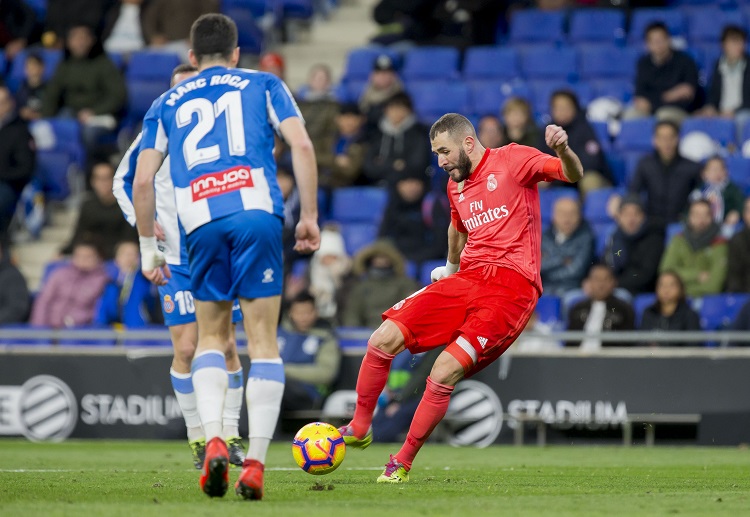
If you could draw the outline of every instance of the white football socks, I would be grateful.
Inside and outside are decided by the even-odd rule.
[[[242,367],[233,372],[228,372],[228,387],[225,400],[223,415],[223,435],[225,439],[239,436],[239,423],[241,408],[243,400],[244,375]]]
[[[195,356],[192,363],[192,376],[198,411],[207,442],[216,437],[222,437],[222,418],[226,393],[228,385],[228,378],[224,353],[217,350],[206,350]]]
[[[278,419],[283,395],[285,378],[282,359],[274,359],[252,360],[249,373],[246,393],[249,427],[249,444],[247,458],[265,464],[268,447],[273,436]]]
[[[172,385],[177,402],[181,410],[186,425],[188,441],[194,441],[205,437],[197,408],[197,404],[193,386],[191,373],[179,373],[170,368],[170,376]]]

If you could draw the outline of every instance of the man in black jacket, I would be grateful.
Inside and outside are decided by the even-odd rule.
[[[645,194],[647,196],[646,213],[651,222],[662,225],[677,222],[686,211],[690,193],[700,186],[700,165],[678,155],[679,130],[677,126],[669,121],[661,121],[655,126],[653,140],[655,152],[644,156],[639,162],[629,187],[630,192],[637,195]]]
[[[644,211],[639,196],[629,195],[621,201],[617,215],[617,229],[608,241],[604,253],[604,260],[612,269],[617,279],[619,287],[625,288],[633,295],[648,292],[653,292],[658,272],[658,268],[664,248],[664,229],[649,222]]]
[[[714,66],[711,82],[709,86],[706,105],[701,112],[702,115],[713,116],[733,117],[744,111],[747,112],[746,117],[750,114],[750,65],[750,59],[745,50],[747,35],[743,28],[736,26],[728,26],[723,29],[721,40],[722,46],[722,54]]]
[[[745,293],[750,292],[750,198],[745,200],[743,208],[743,218],[744,226],[742,230],[734,235],[730,240],[728,244],[728,251],[726,291],[736,293]]]
[[[0,325],[21,323],[26,322],[28,317],[31,303],[31,299],[25,279],[17,268],[8,260],[0,246],[0,287]]]
[[[8,89],[0,85],[0,247],[6,246],[9,237],[7,233],[9,225],[22,190],[32,177],[35,165],[35,153],[34,142],[30,134],[26,122],[19,118],[16,112],[14,100]]]

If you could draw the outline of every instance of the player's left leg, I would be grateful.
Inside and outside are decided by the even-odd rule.
[[[227,444],[230,462],[233,466],[241,466],[244,459],[245,453],[239,433],[239,422],[242,404],[244,397],[244,374],[237,350],[235,334],[235,326],[233,322],[229,336],[229,342],[225,354],[228,377],[228,386],[225,399],[223,415],[223,436]]]

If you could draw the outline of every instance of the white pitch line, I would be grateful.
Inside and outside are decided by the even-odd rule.
[[[0,473],[59,473],[82,472],[96,472],[119,473],[157,473],[180,472],[172,470],[159,470],[155,471],[151,469],[145,470],[106,469],[0,469]],[[337,470],[344,471],[378,471],[384,467],[345,467]],[[303,473],[302,469],[290,467],[270,467],[265,471],[292,472],[298,471]],[[186,471],[195,472],[195,469],[184,470]]]

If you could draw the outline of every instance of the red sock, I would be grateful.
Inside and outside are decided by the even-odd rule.
[[[361,366],[356,386],[357,396],[357,402],[353,418],[350,424],[356,436],[362,438],[367,433],[372,422],[373,414],[376,407],[378,398],[385,387],[394,355],[385,352],[373,346],[368,345],[367,351]]]
[[[437,383],[428,376],[425,391],[419,404],[412,421],[405,443],[395,456],[409,471],[416,455],[435,427],[445,416],[454,387]]]

